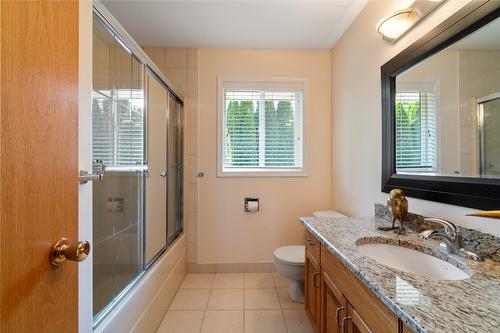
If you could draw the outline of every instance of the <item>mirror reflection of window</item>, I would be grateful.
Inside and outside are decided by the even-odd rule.
[[[500,37],[500,18],[499,18],[441,51],[427,58],[396,77],[396,92],[394,109],[396,113],[396,172],[400,174],[410,174],[494,178],[500,178]]]
[[[414,90],[412,91],[400,91],[396,93],[396,165],[397,171],[401,173],[410,172],[416,172],[435,173],[437,170],[437,151],[436,128],[436,118],[435,91]]]

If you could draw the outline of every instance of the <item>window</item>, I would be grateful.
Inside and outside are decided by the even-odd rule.
[[[252,176],[293,175],[298,176],[304,174],[303,157],[303,82],[296,81],[286,82],[264,81],[266,82],[221,80],[220,85],[220,110],[219,115],[221,123],[219,134],[219,176]]]
[[[437,151],[436,128],[436,95],[435,91],[419,90],[412,91],[401,91],[396,93],[396,166],[397,172],[437,172]]]

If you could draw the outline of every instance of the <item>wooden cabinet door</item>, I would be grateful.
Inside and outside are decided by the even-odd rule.
[[[342,320],[347,314],[347,310],[348,304],[347,300],[325,271],[322,271],[321,286],[321,323],[320,328],[322,333],[342,333]]]
[[[319,332],[320,324],[320,311],[321,291],[320,286],[321,282],[320,267],[312,255],[306,250],[305,263],[305,310],[309,318],[315,332]]]
[[[348,316],[349,320],[345,322],[349,329],[347,331],[350,333],[372,333],[372,331],[361,317],[351,305],[349,303],[348,310]]]

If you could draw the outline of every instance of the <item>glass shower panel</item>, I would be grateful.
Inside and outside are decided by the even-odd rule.
[[[183,208],[183,158],[182,125],[183,119],[182,106],[175,96],[169,93],[169,105],[168,140],[168,159],[168,203],[167,207],[168,217],[167,237],[169,245],[182,232]]]
[[[483,110],[482,143],[482,169],[483,177],[500,178],[500,136],[497,131],[500,127],[500,97],[497,98],[486,102],[482,106]]]
[[[104,179],[93,183],[93,312],[96,317],[120,295],[143,270],[142,239],[144,175],[143,169],[144,153],[144,97],[143,66],[99,20],[94,16],[93,83],[92,155],[95,162],[94,169],[98,172],[104,165]]]
[[[183,129],[184,128],[183,123],[184,119],[183,106],[176,98],[175,102],[176,121],[175,119],[176,132],[175,134],[176,140],[175,154],[177,159],[176,176],[176,234],[178,235],[183,232],[183,218],[184,210],[183,203],[184,205],[183,194],[184,196],[183,190],[184,186],[183,185],[184,180],[183,176],[184,170],[184,145],[183,138],[184,136]]]
[[[167,160],[167,125],[168,93],[165,87],[152,75],[148,73],[147,78],[148,96],[147,100],[148,108],[148,158],[149,170],[146,180],[146,210],[145,233],[145,259],[146,263],[150,263],[160,251],[164,249],[167,244],[166,204],[167,200],[166,186],[167,172],[166,166]]]

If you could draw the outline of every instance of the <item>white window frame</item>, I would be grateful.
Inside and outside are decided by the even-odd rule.
[[[308,155],[306,152],[307,143],[306,128],[306,112],[307,80],[301,78],[267,77],[224,76],[218,75],[218,110],[217,133],[218,138],[217,145],[217,177],[238,177],[242,178],[249,177],[307,177]],[[302,168],[243,168],[240,170],[233,169],[229,171],[224,169],[224,153],[225,137],[224,133],[225,123],[225,91],[226,87],[245,86],[245,89],[266,90],[271,86],[276,87],[282,87],[278,90],[285,90],[289,87],[299,85],[302,87],[302,113],[297,114],[301,119],[302,128],[300,135],[302,142]],[[259,149],[259,153],[263,154],[265,150]],[[262,112],[260,116],[265,115]]]

